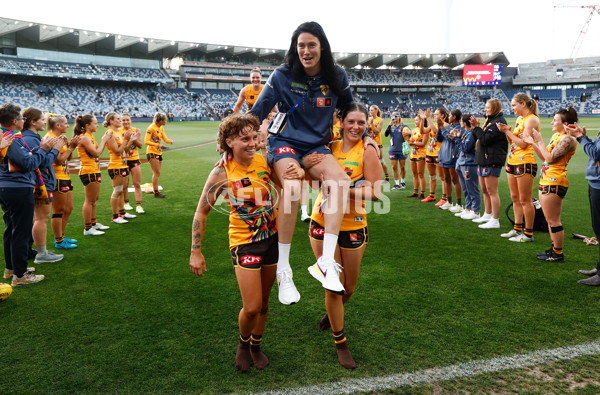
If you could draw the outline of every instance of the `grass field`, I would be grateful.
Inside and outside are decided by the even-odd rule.
[[[113,224],[104,237],[82,237],[83,188],[77,176],[73,175],[75,209],[66,232],[69,237],[79,239],[79,248],[65,252],[65,259],[59,263],[37,265],[38,272],[47,276],[40,284],[15,289],[12,296],[0,305],[2,347],[0,370],[1,393],[105,392],[156,393],[242,393],[277,390],[408,372],[598,340],[599,315],[598,290],[577,284],[577,269],[594,267],[599,250],[569,237],[572,232],[592,235],[584,169],[587,158],[579,147],[569,166],[570,187],[563,206],[566,264],[550,264],[536,260],[536,253],[549,248],[549,234],[536,232],[534,243],[515,244],[498,236],[510,228],[508,220],[501,214],[502,229],[485,231],[436,208],[405,197],[411,193],[412,176],[407,173],[407,190],[388,192],[379,207],[389,206],[389,213],[369,215],[369,240],[356,293],[346,306],[346,332],[358,369],[347,371],[338,364],[331,334],[317,330],[317,324],[324,312],[322,287],[305,270],[314,260],[307,238],[307,225],[298,221],[291,254],[296,284],[303,298],[294,306],[281,306],[274,287],[268,324],[263,339],[263,350],[272,363],[266,370],[240,374],[233,365],[238,336],[237,317],[241,302],[227,247],[227,216],[212,212],[202,248],[209,268],[204,278],[195,277],[188,268],[191,222],[205,180],[217,158],[214,143],[191,147],[214,139],[217,122],[167,124],[166,131],[179,150],[166,151],[161,180],[166,199],[143,195],[146,213],[124,225]],[[444,391],[501,392],[509,388],[529,389],[527,371],[518,370],[507,374],[485,374],[476,378],[439,383]],[[105,171],[98,208],[98,220],[110,225],[110,181]],[[597,356],[581,360],[590,377],[600,376]],[[504,173],[499,184],[503,208],[511,203]],[[429,393],[438,387],[427,385],[391,391]],[[600,117],[579,122],[596,131],[600,126]],[[551,134],[550,118],[543,118],[543,132],[546,142]],[[535,386],[541,392],[562,392],[562,386]],[[143,164],[143,182],[151,181],[150,167]]]

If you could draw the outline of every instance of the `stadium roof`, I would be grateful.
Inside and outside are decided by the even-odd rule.
[[[208,56],[226,61],[233,58],[242,58],[251,62],[266,62],[275,65],[281,64],[285,55],[286,49],[258,48],[254,47],[164,40],[163,39],[129,36],[113,33],[84,30],[55,25],[43,24],[12,19],[0,18],[0,38],[8,37],[10,42],[14,41],[15,48],[20,47],[48,50],[109,56],[121,56],[148,59],[168,59],[189,53],[199,57]],[[366,53],[334,53],[335,61],[346,68],[362,67],[375,68],[386,66],[401,69],[409,67],[420,68],[455,68],[468,64],[488,64],[493,63],[506,65],[510,64],[503,52],[484,52],[478,53],[443,54],[388,54]],[[4,43],[0,49],[7,49],[7,39]]]

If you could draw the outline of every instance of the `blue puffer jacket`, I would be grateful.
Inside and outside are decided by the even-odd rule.
[[[462,166],[475,166],[475,148],[476,138],[470,130],[466,130],[463,132],[461,132],[461,137],[456,139],[456,147],[459,152],[459,155],[456,164]]]
[[[59,151],[53,148],[49,151],[39,148],[30,151],[22,138],[15,138],[12,145],[8,149],[5,157],[0,165],[0,188],[13,188],[34,187],[36,182],[36,176],[35,171],[45,160],[49,160],[51,164],[58,155]]]
[[[440,149],[438,153],[438,158],[440,163],[446,165],[445,167],[451,166],[454,167],[458,154],[457,150],[455,146],[458,138],[453,139],[448,136],[454,128],[462,133],[465,130],[461,128],[459,123],[455,124],[450,124],[444,128],[438,130],[436,136],[436,140],[442,143]]]
[[[52,156],[47,155],[42,162],[39,167],[45,185],[48,192],[54,191],[56,187],[56,178],[53,166],[53,160],[50,160]],[[23,139],[32,151],[39,149],[41,141],[41,136],[37,133],[30,130],[24,130],[22,134]]]

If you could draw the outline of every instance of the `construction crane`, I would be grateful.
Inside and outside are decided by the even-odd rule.
[[[570,6],[566,5],[562,6],[559,5],[554,8],[581,8],[590,9],[590,12],[581,30],[577,40],[573,49],[570,56],[571,59],[575,59],[580,48],[582,44],[588,29],[592,18],[595,13],[598,13],[600,16],[600,5],[590,5]]]

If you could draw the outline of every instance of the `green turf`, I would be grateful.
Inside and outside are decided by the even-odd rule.
[[[390,207],[389,213],[369,215],[370,243],[366,251],[356,293],[346,307],[346,333],[358,368],[350,373],[338,365],[331,333],[318,331],[317,324],[324,312],[322,287],[305,270],[314,260],[307,238],[307,224],[298,222],[291,253],[294,279],[303,298],[294,306],[282,306],[277,300],[277,289],[273,290],[269,320],[262,345],[272,364],[265,370],[240,374],[233,366],[238,334],[237,316],[242,303],[227,249],[227,216],[214,211],[210,216],[203,246],[209,272],[201,279],[188,270],[191,223],[204,180],[218,157],[212,144],[166,152],[161,178],[165,200],[144,195],[145,214],[124,225],[113,225],[103,237],[82,237],[83,186],[73,174],[75,208],[66,235],[80,240],[79,248],[65,252],[64,262],[36,266],[48,278],[40,284],[15,289],[13,295],[0,305],[1,332],[4,343],[0,373],[1,393],[98,392],[219,393],[260,391],[404,372],[596,340],[600,321],[597,305],[598,290],[577,285],[577,269],[594,267],[599,251],[569,237],[572,232],[592,235],[584,172],[586,157],[580,148],[569,164],[569,188],[563,212],[566,264],[551,264],[538,261],[534,255],[550,246],[549,234],[535,233],[536,243],[514,244],[498,236],[510,227],[502,213],[502,229],[485,231],[436,208],[407,198],[413,181],[409,170],[407,191],[387,192],[383,204]],[[218,122],[168,123],[165,131],[175,142],[174,149],[214,140]],[[110,225],[110,181],[105,171],[97,213],[100,222]],[[503,208],[510,202],[505,174],[501,176],[500,190]],[[548,118],[541,121],[546,142],[551,134]],[[579,122],[598,130],[600,117]],[[151,181],[150,167],[142,165],[143,182]]]

